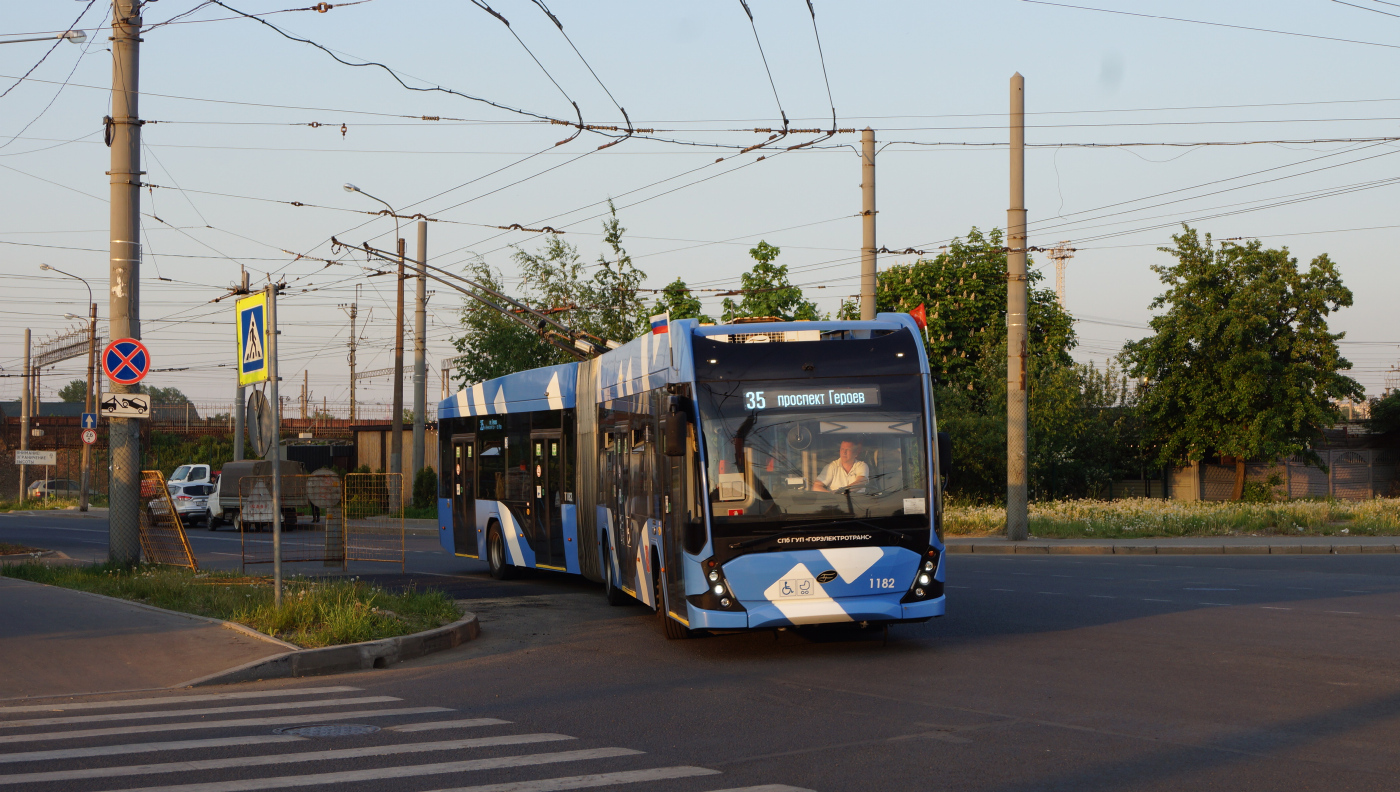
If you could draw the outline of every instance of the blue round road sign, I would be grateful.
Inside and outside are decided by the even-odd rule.
[[[135,384],[144,378],[149,371],[151,363],[151,357],[147,349],[139,340],[127,338],[115,340],[108,344],[104,350],[101,359],[104,372],[111,381],[118,384]]]

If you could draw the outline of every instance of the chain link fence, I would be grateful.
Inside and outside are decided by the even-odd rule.
[[[139,511],[139,539],[142,551],[148,563],[183,567],[196,570],[198,566],[189,544],[182,522],[168,491],[164,476],[160,471],[141,471],[140,488],[141,507]]]
[[[397,563],[403,568],[406,564],[403,483],[402,473],[385,474],[350,474],[345,477],[343,514],[345,545],[344,557],[347,562],[352,560]]]
[[[345,546],[341,513],[341,482],[333,471],[320,471],[310,475],[282,475],[281,480],[280,505],[282,514],[280,553],[283,562],[319,562],[326,566],[345,566]],[[275,515],[272,502],[273,476],[244,476],[239,483],[239,511],[235,526],[239,532],[243,566],[273,563],[273,524]]]

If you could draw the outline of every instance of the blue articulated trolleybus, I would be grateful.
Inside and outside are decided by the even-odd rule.
[[[614,605],[635,599],[657,611],[667,637],[684,637],[688,630],[745,630],[840,622],[889,623],[927,620],[945,614],[940,455],[926,358],[918,327],[908,314],[880,314],[875,321],[764,322],[701,326],[695,320],[655,321],[652,332],[589,360],[525,371],[467,387],[439,404],[440,540],[446,551],[487,561],[493,575],[504,578],[520,567],[565,571],[600,581]]]

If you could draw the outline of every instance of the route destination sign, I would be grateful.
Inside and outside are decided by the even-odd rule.
[[[760,410],[778,408],[822,407],[829,408],[876,406],[880,404],[880,387],[784,388],[744,391],[744,407],[748,410]]]

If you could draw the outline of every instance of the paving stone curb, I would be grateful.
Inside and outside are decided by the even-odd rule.
[[[379,668],[458,646],[478,637],[481,631],[476,614],[468,613],[460,620],[448,625],[408,635],[352,644],[312,649],[301,649],[253,661],[240,666],[188,681],[171,687],[191,687],[283,678],[324,675]]]
[[[1111,544],[1083,545],[1033,544],[950,544],[945,548],[948,554],[1035,554],[1100,555],[1113,554],[1138,555],[1244,554],[1248,555],[1271,554],[1331,554],[1394,553],[1399,552],[1396,545],[1365,545],[1349,544],[1335,545],[1315,544],[1235,545],[1117,545]]]

